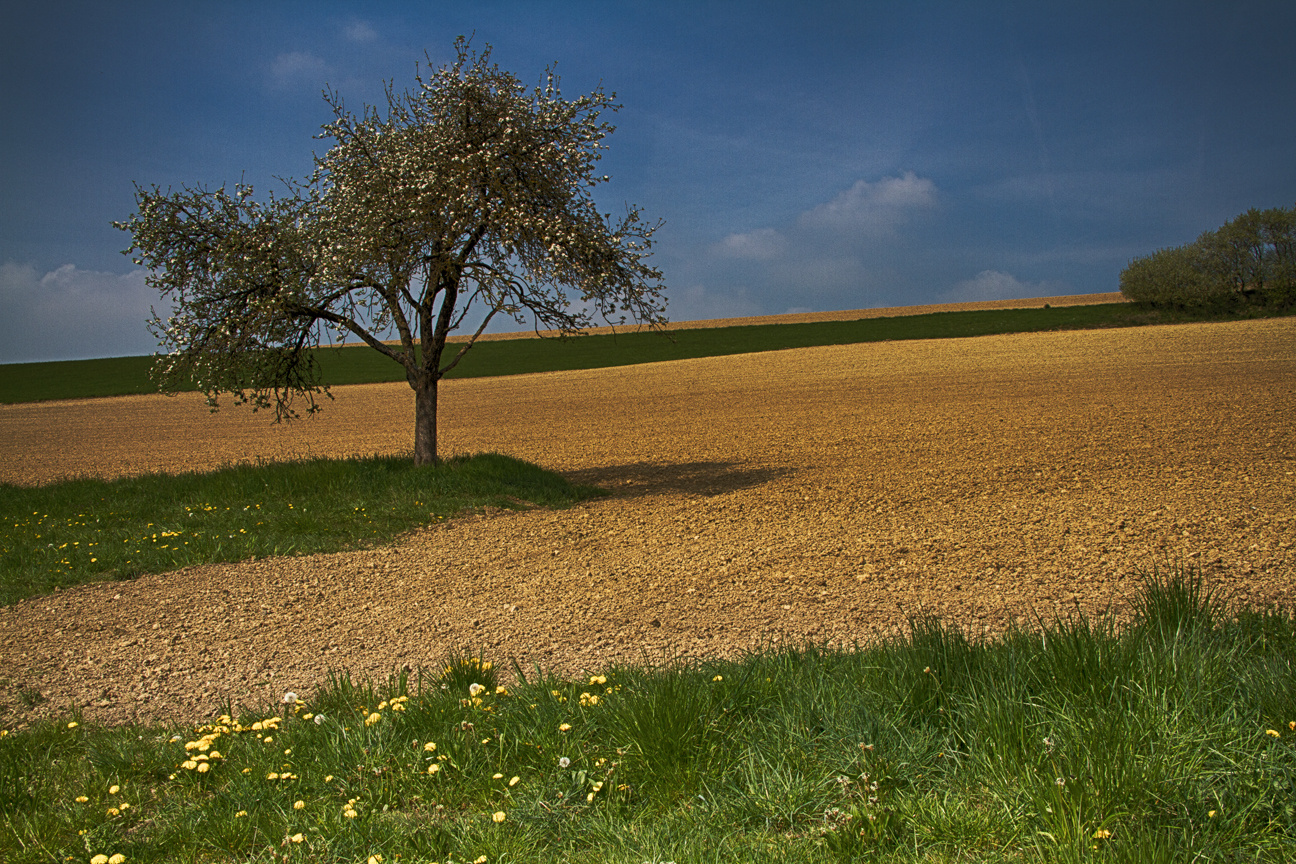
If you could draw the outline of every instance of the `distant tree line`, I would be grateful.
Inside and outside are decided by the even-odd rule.
[[[1183,246],[1158,250],[1150,255],[1133,259],[1120,276],[1120,291],[1128,300],[1156,307],[1229,311],[1251,306],[1280,310],[1296,309],[1296,208],[1251,209],[1212,231],[1205,232],[1194,242]]]

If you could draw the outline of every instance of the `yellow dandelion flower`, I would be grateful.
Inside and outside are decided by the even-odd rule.
[[[67,729],[73,729],[77,728],[79,724],[75,721],[72,721],[67,724]]]
[[[103,854],[93,856],[90,860],[90,864],[107,864],[108,860],[108,856]]]
[[[721,675],[717,675],[712,678],[713,682],[722,682],[723,680],[723,676]]]
[[[506,817],[505,812],[501,811],[497,811],[493,814],[492,818],[495,823],[501,823],[505,821]]]
[[[1208,818],[1213,818],[1217,815],[1217,811],[1215,810],[1211,810],[1209,811],[1208,812]]]
[[[427,767],[427,773],[430,775],[434,775],[440,770],[441,766],[439,763],[433,763]]]
[[[304,836],[301,832],[293,835],[288,838],[291,842],[299,844],[304,841]]]
[[[599,675],[593,676],[589,679],[589,684],[593,684],[606,685],[607,680],[605,675]]]
[[[366,726],[371,726],[377,723],[382,719],[380,713],[375,712],[368,715],[364,721]]]
[[[1093,833],[1093,839],[1097,839],[1101,840],[1108,839],[1112,836],[1112,831],[1105,829],[1099,829]]]
[[[203,762],[198,764],[195,770],[199,773],[207,773],[210,769],[210,763],[206,762]]]
[[[1265,731],[1267,735],[1277,738],[1280,737],[1280,733],[1276,730],[1272,729],[1269,729]]]
[[[328,775],[324,778],[326,783],[330,782],[334,779],[332,775]]]
[[[305,805],[304,800],[296,800],[293,805],[294,810],[300,810],[304,809]]]
[[[430,741],[425,743],[423,747],[424,751],[429,752],[434,752],[436,749],[436,744]]]
[[[107,864],[124,864],[126,858],[122,853],[117,853],[108,858]]]
[[[473,864],[484,864],[488,861],[488,857],[485,855],[483,855],[478,857],[478,858],[474,860]]]
[[[383,860],[383,856],[380,854],[376,854],[368,857],[367,864],[380,864]]]
[[[78,803],[86,803],[88,800],[87,796],[81,795],[83,796],[77,796],[74,800]]]
[[[107,815],[115,817],[121,814],[117,807],[108,808],[106,812]]]
[[[266,777],[267,780],[275,780],[279,779],[279,774],[276,772],[269,772]]]
[[[563,723],[558,726],[560,732],[565,732],[570,730],[571,728],[570,724],[566,723]]]
[[[235,818],[247,817],[247,810],[241,810],[235,813]]]
[[[520,781],[520,777],[514,776],[509,780],[508,785],[511,787],[516,786]]]
[[[117,794],[120,790],[120,786],[115,784],[108,789],[109,794]]]
[[[503,774],[501,773],[497,773],[493,774],[492,779],[496,780],[503,779]]]

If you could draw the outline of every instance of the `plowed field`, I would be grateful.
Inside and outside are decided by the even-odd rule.
[[[1296,606],[1296,318],[1266,321],[839,346],[621,368],[445,383],[441,406],[443,450],[507,452],[612,490],[613,496],[568,510],[484,513],[415,532],[387,549],[199,567],[130,582],[88,586],[0,609],[0,667],[6,723],[78,703],[93,720],[196,719],[230,698],[235,704],[308,691],[332,668],[379,678],[461,647],[565,671],[670,655],[724,655],[781,640],[847,643],[902,632],[909,615],[936,614],[978,635],[1074,612],[1120,611],[1150,567],[1192,563],[1231,604]],[[234,460],[409,450],[413,407],[409,388],[396,384],[340,388],[322,416],[283,428],[235,408],[210,417],[198,397],[136,397],[0,407],[3,480],[30,483],[75,473],[113,474],[206,467]],[[47,700],[30,709],[17,696],[18,685],[38,688]]]

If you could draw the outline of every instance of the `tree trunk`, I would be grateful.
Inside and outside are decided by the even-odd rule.
[[[437,464],[437,417],[438,379],[434,373],[425,373],[420,380],[412,385],[415,392],[415,427],[414,460],[415,465]]]

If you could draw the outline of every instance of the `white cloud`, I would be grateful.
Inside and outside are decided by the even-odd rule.
[[[779,232],[771,228],[762,228],[750,232],[730,234],[715,247],[717,252],[728,257],[758,260],[770,260],[783,254],[786,248],[786,240]]]
[[[941,302],[968,302],[1016,299],[1063,295],[1069,293],[1069,288],[1064,283],[1045,281],[1034,283],[1024,282],[1005,272],[987,269],[982,271],[971,279],[958,282],[953,288],[942,296]]]
[[[799,269],[834,270],[841,273],[858,271],[861,261],[868,256],[867,246],[870,242],[894,239],[897,228],[914,214],[932,208],[936,201],[936,186],[931,180],[906,171],[902,176],[885,178],[872,183],[861,179],[831,200],[799,214],[792,223],[779,228],[767,227],[729,235],[711,247],[711,252],[721,258],[795,264]]]
[[[669,295],[670,303],[668,310],[670,321],[687,321],[754,316],[764,314],[761,304],[749,296],[747,289],[740,287],[730,291],[718,292],[696,284],[687,288],[672,290]]]
[[[371,43],[377,40],[378,36],[377,32],[371,25],[364,21],[358,20],[353,20],[345,25],[343,32],[346,39],[353,42],[362,43]]]
[[[781,224],[729,235],[710,245],[703,266],[690,273],[690,278],[712,291],[719,286],[740,285],[767,310],[794,306],[814,308],[862,308],[891,293],[907,290],[912,286],[897,278],[913,261],[922,259],[926,228],[921,217],[936,209],[938,191],[934,181],[906,172],[899,176],[857,181],[830,200],[806,210]],[[799,299],[788,304],[789,293]]]
[[[323,85],[327,76],[327,65],[323,59],[307,52],[289,52],[278,55],[271,64],[271,80],[276,87],[282,89],[290,89],[303,85],[308,85],[319,88]]]
[[[149,335],[145,322],[150,316],[150,306],[157,306],[160,313],[170,312],[155,290],[145,284],[146,271],[139,268],[123,275],[79,269],[70,263],[42,275],[31,265],[6,262],[0,266],[0,363],[150,354],[157,350],[156,340]]]
[[[930,208],[936,203],[936,186],[930,179],[917,177],[913,172],[905,172],[902,176],[885,178],[873,183],[861,179],[832,200],[803,213],[798,219],[798,225],[811,230],[827,228],[832,230],[871,233],[888,232],[908,218],[912,213]]]

